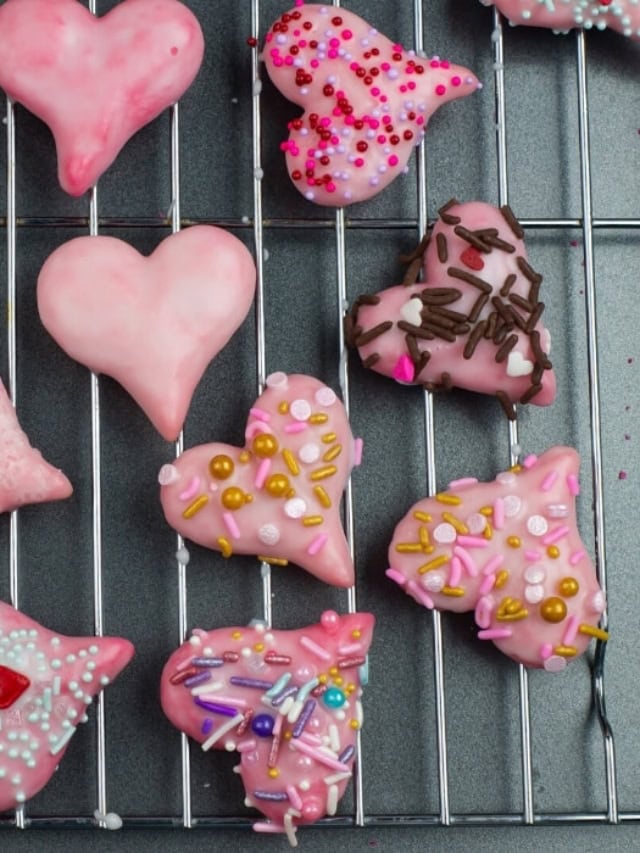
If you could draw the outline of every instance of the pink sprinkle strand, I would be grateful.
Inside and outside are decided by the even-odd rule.
[[[493,517],[492,517],[494,529],[501,530],[504,526],[505,515],[504,506],[504,502],[502,498],[497,498],[494,503],[493,510]]]
[[[450,482],[449,487],[450,490],[453,490],[476,484],[478,481],[476,478],[468,477],[455,480]]]
[[[571,566],[575,566],[586,556],[584,550],[579,550],[574,552],[570,555],[569,562]]]
[[[507,629],[493,628],[495,629],[482,630],[478,632],[478,638],[484,640],[491,640],[506,639],[511,637],[513,633],[511,629]]]
[[[568,527],[565,525],[561,525],[563,526],[558,527],[551,531],[545,536],[542,541],[544,545],[551,545],[565,537],[570,532]]]
[[[494,574],[497,569],[501,567],[504,562],[505,558],[503,554],[497,554],[491,557],[483,569],[483,573],[485,576],[489,575]]]
[[[421,589],[415,581],[410,581],[407,586],[408,589],[415,598],[425,607],[430,610],[434,608],[434,603],[430,596],[425,591]]]
[[[250,415],[261,421],[267,422],[268,423],[271,419],[271,415],[267,412],[257,407],[250,408]]]
[[[296,787],[292,785],[288,785],[286,789],[287,794],[292,807],[298,810],[302,810],[303,803],[302,799],[301,799]]]
[[[556,481],[558,476],[558,472],[554,470],[549,472],[544,479],[541,485],[541,489],[546,492],[551,490]]]
[[[569,491],[572,496],[576,496],[580,494],[580,487],[578,477],[574,474],[568,474],[567,477],[567,484]]]
[[[541,646],[540,651],[540,657],[542,660],[546,660],[551,657],[553,653],[553,649],[551,644],[546,643]]]
[[[463,547],[478,548],[487,548],[490,544],[489,540],[485,539],[484,537],[469,535],[459,535],[457,538],[457,543]]]
[[[295,421],[284,426],[284,431],[289,434],[293,434],[301,432],[307,429],[307,421]]]
[[[572,645],[576,637],[578,629],[579,621],[577,615],[572,615],[567,621],[565,632],[562,641],[564,645]]]
[[[269,471],[271,467],[271,459],[265,457],[260,463],[256,472],[254,484],[257,489],[261,489],[265,482]]]
[[[457,545],[454,549],[454,554],[459,558],[469,577],[473,578],[478,575],[478,568],[472,557],[466,549]]]
[[[185,501],[189,500],[195,496],[200,486],[200,477],[194,475],[185,490],[179,494],[179,498],[181,501]]]
[[[236,748],[238,752],[243,753],[241,752],[251,751],[255,749],[257,745],[256,741],[253,739],[248,739],[237,743]]]
[[[363,448],[364,443],[362,438],[356,438],[354,441],[353,451],[354,449],[354,466],[357,467],[361,464],[362,460]]]
[[[317,536],[310,544],[307,549],[307,553],[312,556],[314,556],[319,553],[324,546],[328,540],[328,536],[325,532]]]
[[[485,576],[479,588],[479,592],[480,596],[485,595],[491,591],[495,583],[496,578],[496,574],[490,574]]]
[[[293,739],[289,742],[292,748],[305,754],[319,763],[338,771],[347,772],[351,772],[349,766],[333,758],[327,754],[306,744],[301,738]]]
[[[538,458],[535,454],[529,454],[524,460],[522,464],[525,469],[530,469],[534,467],[537,462]]]
[[[226,527],[233,539],[240,539],[240,530],[233,516],[230,512],[225,512],[222,517]]]
[[[475,620],[477,625],[482,629],[488,629],[491,622],[491,616],[493,607],[490,597],[484,596],[479,600],[475,610]]]
[[[387,577],[399,585],[403,588],[406,582],[406,578],[397,570],[392,568],[388,568],[385,573]]]
[[[324,648],[304,634],[299,640],[300,645],[315,655],[320,659],[326,661],[331,659],[331,654]]]
[[[536,562],[540,560],[542,556],[540,552],[536,550],[526,550],[524,553],[525,559],[531,562]]]
[[[451,559],[450,566],[450,572],[448,580],[449,586],[456,587],[460,582],[462,574],[462,564],[460,560],[456,555]]]

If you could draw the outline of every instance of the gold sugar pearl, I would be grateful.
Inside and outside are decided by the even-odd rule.
[[[279,777],[280,773],[279,769],[274,767],[275,768],[269,768],[268,772],[268,776],[273,779],[275,779]]]
[[[288,478],[283,474],[277,473],[268,477],[265,484],[265,488],[270,495],[276,497],[281,497],[287,494],[290,488],[290,483]]]
[[[552,623],[558,623],[564,620],[567,614],[567,608],[565,602],[559,597],[554,596],[546,599],[540,604],[540,614],[545,621]]]
[[[506,542],[507,540],[508,545],[513,548],[519,548],[521,544],[521,541],[519,537],[515,536],[508,536]]]
[[[359,639],[361,636],[361,632],[359,629],[356,629],[352,630],[351,635],[353,639]]]
[[[349,724],[350,728],[354,730],[359,730],[360,726],[359,722],[355,719],[350,719]]]
[[[560,551],[558,547],[554,545],[547,546],[547,554],[550,558],[555,559],[560,556]]]
[[[231,487],[224,490],[221,496],[221,500],[223,505],[226,509],[234,511],[239,509],[245,504],[245,493],[239,487]]]
[[[566,597],[573,597],[579,592],[579,584],[576,578],[570,577],[564,577],[559,584],[559,590],[560,594]]]
[[[333,678],[333,676],[337,676],[339,672],[339,670],[337,666],[333,666],[329,668],[329,673]]]
[[[252,450],[259,458],[268,458],[273,456],[278,452],[279,446],[277,439],[271,434],[262,433],[255,437],[252,444]]]
[[[228,479],[232,474],[234,470],[234,464],[232,459],[227,455],[221,454],[213,457],[209,463],[209,470],[212,476],[217,479],[222,480]]]

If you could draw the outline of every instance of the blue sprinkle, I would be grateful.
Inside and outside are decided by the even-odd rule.
[[[355,753],[355,747],[352,745],[348,745],[338,757],[338,761],[342,763],[346,763],[351,760]]]
[[[234,676],[229,679],[229,680],[232,685],[244,687],[254,688],[262,690],[268,690],[273,686],[273,682],[257,679]]]
[[[210,718],[205,718],[202,724],[201,731],[202,735],[208,735],[212,731],[213,727],[213,720]]]
[[[207,667],[211,668],[220,667],[224,665],[224,660],[221,658],[210,658],[196,657],[191,660],[192,665],[199,667]]]

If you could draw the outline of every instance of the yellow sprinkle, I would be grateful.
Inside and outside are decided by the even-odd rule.
[[[314,526],[322,524],[324,520],[323,516],[318,515],[303,517],[302,522],[305,527]]]
[[[414,518],[419,521],[424,523],[428,523],[432,521],[432,517],[430,514],[420,511],[415,511],[413,514]]]
[[[320,684],[326,684],[328,680],[328,675],[324,673],[321,673],[321,674],[317,676]]]
[[[554,545],[550,545],[547,549],[547,553],[549,557],[555,559],[560,556],[560,549]]]
[[[268,776],[273,779],[275,779],[279,777],[280,773],[279,769],[274,767],[275,768],[269,768],[268,771]]]
[[[326,413],[316,413],[309,416],[308,422],[312,424],[323,424],[328,421],[329,417]]]
[[[231,635],[232,639],[237,640],[243,639],[242,638],[242,633],[239,631],[233,631]]]
[[[337,676],[339,674],[339,670],[337,666],[331,666],[329,670],[329,674],[333,677]]]
[[[288,565],[288,560],[286,559],[258,555],[257,558],[260,562],[268,563],[269,565],[284,566]]]
[[[519,463],[510,467],[509,471],[516,474],[520,473],[522,471],[522,467]]]
[[[329,496],[325,490],[322,486],[315,486],[313,490],[318,500],[323,507],[328,508],[332,507],[331,500]]]
[[[606,641],[609,639],[609,633],[606,631],[597,627],[586,624],[581,624],[578,629],[579,633],[601,640]]]
[[[352,630],[351,635],[353,639],[359,639],[361,636],[361,632],[359,629],[356,629]]]
[[[553,648],[554,654],[564,657],[573,657],[577,655],[577,648],[574,646],[570,646],[560,645]]]
[[[317,469],[310,474],[310,479],[314,481],[325,479],[334,475],[337,471],[336,466],[330,465],[322,468]]]
[[[419,528],[419,537],[421,546],[425,553],[431,553],[435,548],[431,545],[428,528],[421,526]]]
[[[439,493],[435,495],[435,499],[439,502],[448,505],[457,506],[461,505],[462,501],[458,496],[445,493]]]
[[[465,593],[465,589],[461,587],[455,587],[443,586],[441,590],[442,594],[452,597],[462,597]]]
[[[354,683],[348,682],[344,689],[347,694],[351,693],[356,689],[356,685]]]
[[[322,435],[321,439],[323,443],[330,444],[334,442],[336,440],[337,436],[335,432],[330,432],[323,435]]]
[[[521,545],[521,541],[519,537],[515,536],[509,536],[506,541],[509,546],[513,548],[519,548]]]
[[[278,405],[278,410],[280,414],[285,415],[289,412],[289,405],[287,401],[283,401]]]
[[[505,570],[500,571],[496,577],[495,586],[496,588],[501,589],[506,583],[509,577],[509,571]]]
[[[342,446],[338,444],[328,450],[323,456],[323,462],[330,462],[339,456],[342,451]]]
[[[285,494],[285,498],[288,499],[295,497],[296,493],[294,489],[292,488]]]
[[[483,532],[483,535],[485,539],[491,540],[493,535],[493,529],[489,521],[487,521],[486,524],[485,528]]]
[[[289,740],[291,739],[293,734],[292,730],[289,729],[284,732],[283,737],[284,740]]]
[[[209,499],[207,495],[201,495],[193,501],[182,513],[184,519],[190,519],[194,516],[207,504]]]
[[[497,621],[518,621],[528,617],[528,611],[522,605],[520,600],[507,596],[500,603],[496,615]]]
[[[340,676],[338,676],[333,679],[333,683],[340,688],[343,684],[343,678]]]
[[[291,451],[285,448],[282,453],[283,459],[289,470],[292,475],[296,476],[299,474],[300,470],[297,462]]]
[[[254,646],[254,650],[257,652],[263,652],[265,647],[263,643],[256,643]]]
[[[239,455],[239,461],[242,463],[246,464],[251,458],[251,454],[248,450],[243,450]]]
[[[484,506],[479,510],[480,514],[481,514],[486,517],[489,517],[493,515],[493,508],[489,506]]]
[[[443,512],[442,515],[443,520],[449,523],[454,527],[458,534],[467,535],[469,531],[468,527],[461,521],[452,514],[448,512]]]
[[[528,617],[528,611],[524,609],[514,613],[497,613],[495,618],[499,621],[509,622],[514,621],[519,621]]]
[[[441,555],[434,558],[425,564],[418,568],[418,574],[424,574],[430,571],[441,567],[449,562],[449,557],[445,555]]]
[[[221,553],[224,558],[229,558],[233,553],[231,544],[227,538],[223,537],[219,537],[217,540],[218,547],[220,548]]]
[[[399,553],[418,553],[423,551],[423,547],[421,543],[399,543],[395,546],[395,550]]]
[[[355,719],[351,719],[349,722],[350,727],[354,730],[359,730],[360,726],[359,722]]]

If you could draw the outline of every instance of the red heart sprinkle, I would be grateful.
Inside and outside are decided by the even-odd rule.
[[[461,254],[460,259],[463,264],[472,270],[479,271],[484,268],[484,262],[481,257],[479,252],[475,248],[470,246]]]
[[[27,690],[30,685],[29,679],[24,675],[4,666],[0,665],[0,710],[4,710],[12,706],[23,693]]]

